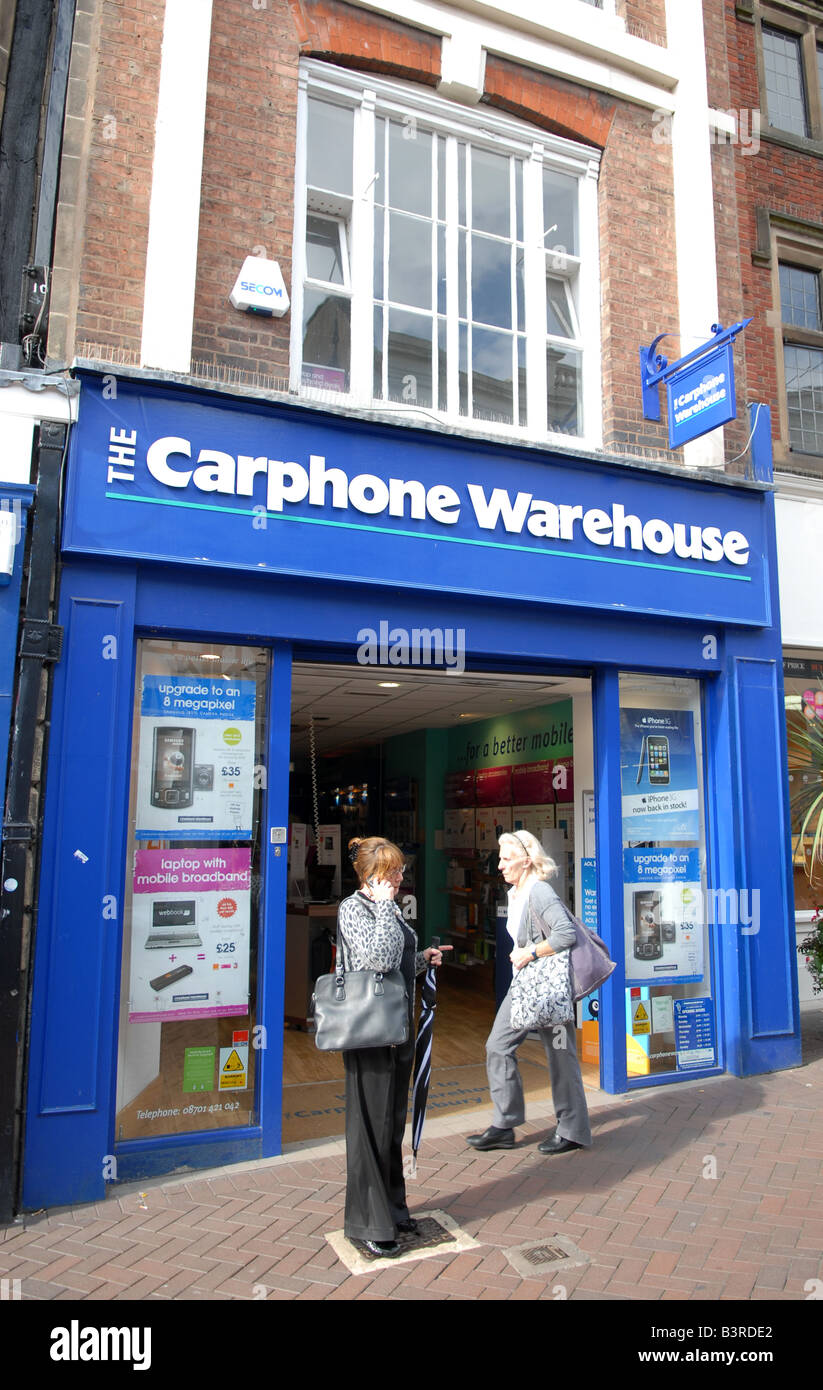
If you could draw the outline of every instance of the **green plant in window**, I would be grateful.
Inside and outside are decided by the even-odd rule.
[[[812,919],[813,930],[807,938],[799,944],[797,948],[799,953],[805,955],[807,959],[807,967],[812,980],[813,993],[818,994],[823,993],[823,906],[818,906]]]
[[[796,830],[794,850],[796,863],[801,857],[807,878],[812,886],[823,880],[823,721],[816,714],[810,719],[793,711],[787,718],[790,753],[797,759],[793,771],[799,775],[797,788],[791,796],[792,823]]]

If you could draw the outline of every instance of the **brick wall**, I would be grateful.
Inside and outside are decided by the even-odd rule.
[[[618,0],[617,11],[626,21],[628,33],[661,46],[666,46],[666,27],[665,0]]]
[[[731,295],[731,240],[737,238],[739,290],[730,314],[755,317],[734,351],[739,374],[744,377],[748,399],[765,400],[771,407],[776,467],[819,472],[818,463],[798,460],[781,440],[778,407],[778,375],[782,368],[773,294],[771,265],[756,257],[758,247],[756,209],[814,224],[820,231],[823,246],[823,162],[819,157],[786,147],[769,138],[763,117],[759,153],[745,153],[745,145],[714,150],[715,167],[732,167],[734,190],[731,194],[728,178],[717,180],[716,193],[718,227],[730,244],[719,249],[723,253]],[[704,19],[710,51],[710,102],[723,109],[743,112],[751,130],[751,112],[761,108],[756,66],[755,27],[736,16],[734,0],[704,0]],[[732,198],[734,229],[727,215]],[[726,54],[725,74],[719,52],[721,46]]]
[[[71,321],[63,348],[68,355],[82,338],[126,352],[139,352],[142,322],[153,154],[164,7],[150,0],[129,0],[128,6],[103,4],[97,17],[99,27],[85,86],[78,76],[70,85],[70,116],[85,121],[85,185],[75,207],[83,229],[75,261],[67,267],[68,275],[76,274],[76,327],[73,335]],[[72,79],[82,57],[77,43],[72,58]],[[66,193],[61,173],[61,203]]]
[[[199,371],[253,375],[278,384],[288,375],[290,315],[276,321],[238,314],[227,300],[242,259],[259,247],[279,261],[287,286],[291,286],[294,160],[298,64],[301,54],[322,54],[344,65],[417,79],[429,87],[438,79],[439,43],[434,37],[337,0],[270,0],[260,8],[246,0],[222,0],[214,8],[207,102],[192,361]],[[606,446],[617,452],[667,459],[665,427],[641,420],[637,344],[678,320],[670,147],[654,142],[651,112],[488,55],[485,102],[539,126],[604,150],[600,182],[604,417]],[[101,23],[102,59],[95,92],[87,223],[77,335],[113,348],[139,349],[153,126],[163,16],[142,4],[127,10],[105,4]],[[101,122],[108,111],[118,120],[116,140],[105,140]],[[643,12],[655,15],[657,0],[650,0]]]

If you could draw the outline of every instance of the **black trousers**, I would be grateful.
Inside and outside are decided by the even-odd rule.
[[[402,1150],[415,1045],[411,1028],[409,1041],[401,1046],[343,1052],[346,1082],[346,1150],[347,1176],[344,1229],[346,1237],[381,1241],[394,1239],[396,1222],[408,1219],[403,1168]]]

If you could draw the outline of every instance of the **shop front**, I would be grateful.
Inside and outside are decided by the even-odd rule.
[[[346,838],[364,830],[392,835],[408,854],[406,907],[425,943],[435,934],[453,943],[452,980],[478,979],[481,1014],[505,982],[493,854],[501,829],[533,828],[557,862],[562,893],[606,938],[619,969],[578,1019],[578,1043],[592,1083],[611,1093],[728,1072],[743,1075],[794,1066],[800,1058],[772,491],[771,486],[462,437],[155,381],[139,371],[110,375],[81,371],[80,409],[68,456],[61,601],[64,649],[55,677],[31,1017],[23,1192],[24,1208],[99,1199],[111,1182],[274,1155],[291,1136],[284,1122],[284,1071],[294,1055],[284,1023],[305,1023],[306,979],[323,967],[321,929],[348,888]]]

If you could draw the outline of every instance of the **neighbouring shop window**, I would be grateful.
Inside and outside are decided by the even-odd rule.
[[[116,1138],[122,1140],[237,1127],[255,1122],[255,1059],[261,1040],[256,1021],[258,919],[261,891],[261,814],[265,785],[263,757],[264,715],[269,662],[266,651],[252,647],[145,639],[138,643],[132,748],[118,1064]]]
[[[296,384],[304,393],[345,394],[354,402],[424,410],[452,420],[484,422],[534,434],[582,437],[598,428],[596,347],[599,337],[594,186],[590,187],[591,151],[484,111],[482,120],[429,94],[309,63],[304,70],[305,159],[298,171],[296,291],[302,298],[292,342]]]
[[[806,5],[806,13],[801,13],[801,6],[775,3],[756,3],[755,8],[761,102],[769,127],[777,133],[818,141],[823,137],[823,23]]]
[[[823,904],[823,658],[801,657],[786,657],[784,661],[785,703],[788,746],[788,766],[795,910],[808,913]]]
[[[823,316],[821,312],[821,273],[819,268],[799,266],[780,262],[779,268],[781,318],[783,326],[785,384],[790,446],[794,450],[810,454],[823,454]]]
[[[625,996],[628,1080],[667,1073],[687,1074],[719,1065],[716,1011],[712,974],[712,932],[741,930],[751,918],[752,904],[743,886],[730,884],[709,892],[706,871],[700,686],[696,680],[625,674],[620,677],[622,818],[626,983]]]

